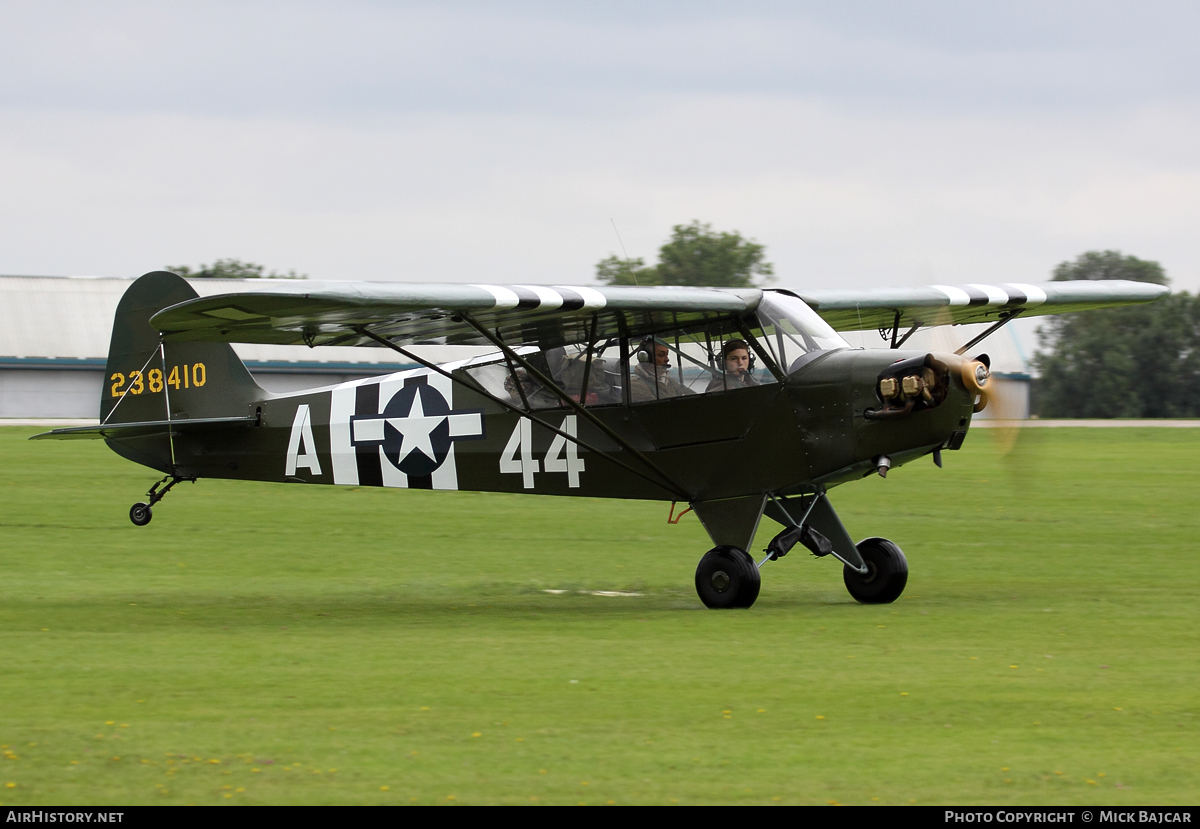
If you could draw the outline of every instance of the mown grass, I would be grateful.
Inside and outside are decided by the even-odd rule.
[[[797,552],[765,568],[762,596],[751,611],[703,610],[691,586],[695,563],[709,544],[694,517],[666,526],[666,505],[468,493],[427,493],[204,481],[175,488],[145,529],[131,526],[125,512],[155,477],[91,442],[29,443],[34,429],[0,428],[0,745],[0,804],[260,803],[647,803],[1194,804],[1196,800],[1200,563],[1196,554],[1200,429],[1027,430],[1009,455],[981,431],[939,471],[926,461],[835,491],[832,498],[853,536],[889,536],[905,550],[912,570],[907,592],[892,606],[860,607],[844,592],[839,566]]]

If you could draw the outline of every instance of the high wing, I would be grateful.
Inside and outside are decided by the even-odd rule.
[[[998,322],[1018,315],[1027,317],[1150,302],[1168,293],[1168,288],[1156,284],[1117,280],[1100,281],[1065,281],[1031,284],[1024,283],[945,285],[909,288],[887,288],[871,290],[835,290],[797,291],[798,295],[836,330],[842,331]]]
[[[616,336],[632,337],[707,320],[736,318],[757,310],[763,290],[680,287],[612,287],[374,283],[293,283],[256,284],[253,291],[198,298],[166,308],[153,316],[150,323],[169,340],[322,345],[430,345],[495,345],[494,337],[509,346],[597,341]],[[1032,316],[1149,302],[1168,292],[1166,287],[1154,284],[1112,280],[1038,283],[975,284],[870,290],[781,291],[801,298],[836,330],[866,330],[1004,321],[1018,315]]]
[[[743,289],[529,286],[381,283],[347,283],[256,285],[254,291],[198,298],[165,309],[151,317],[151,324],[170,340],[322,345],[379,345],[378,337],[398,345],[491,345],[493,340],[479,332],[481,327],[508,345],[584,342],[621,335],[632,336],[709,319],[737,317],[757,309],[763,291]]]

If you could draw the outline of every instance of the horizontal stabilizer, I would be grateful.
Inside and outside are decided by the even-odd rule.
[[[259,419],[257,415],[247,416],[192,419],[183,419],[122,423],[92,426],[62,428],[32,436],[30,440],[47,439],[69,440],[76,439],[116,439],[142,437],[172,433],[179,434],[238,426],[247,427],[255,425]]]

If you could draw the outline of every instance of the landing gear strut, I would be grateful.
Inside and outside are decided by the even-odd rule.
[[[707,607],[716,609],[735,608],[749,608],[757,599],[761,583],[758,568],[750,555],[736,546],[722,545],[712,549],[702,557],[696,570],[695,585],[700,598]]]
[[[144,526],[151,522],[152,516],[152,506],[162,499],[173,486],[183,481],[196,482],[196,477],[184,477],[173,475],[167,475],[153,485],[147,494],[150,503],[140,502],[136,503],[130,508],[129,515],[131,522],[137,526]],[[159,489],[163,484],[167,485],[160,491]]]
[[[907,583],[908,567],[903,553],[896,544],[884,538],[868,538],[855,544],[831,505],[823,488],[812,493],[789,497],[768,493],[763,496],[691,503],[716,546],[701,559],[696,571],[695,585],[702,602],[709,608],[748,608],[756,601],[760,588],[760,568],[768,562],[784,557],[799,543],[818,558],[831,556],[842,562],[844,583],[854,600],[866,604],[884,604],[894,602],[902,593]],[[765,515],[784,527],[763,550],[767,554],[757,565],[745,551],[753,542],[759,519]]]

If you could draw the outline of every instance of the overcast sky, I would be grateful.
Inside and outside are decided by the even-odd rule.
[[[235,257],[324,279],[589,283],[599,259],[620,251],[614,221],[630,255],[652,261],[674,225],[699,219],[763,242],[782,286],[813,287],[1043,280],[1057,263],[1091,249],[1114,249],[1163,263],[1177,288],[1200,288],[1200,49],[1200,4],[1193,2],[1029,2],[627,3],[171,2],[5,2],[0,19],[0,273],[136,275],[159,267]]]

